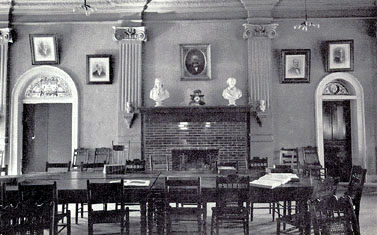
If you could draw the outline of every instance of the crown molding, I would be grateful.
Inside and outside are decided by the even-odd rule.
[[[88,17],[82,12],[73,12],[73,9],[79,7],[83,2],[83,0],[0,0],[0,20],[15,23],[40,22],[85,22],[127,20],[167,21],[172,20],[211,20],[242,19],[251,22],[267,22],[279,19],[290,19],[301,18],[305,16],[304,5],[303,0],[151,0],[88,0],[88,4],[98,10]],[[377,11],[376,0],[307,0],[307,7],[309,18],[331,18],[354,17],[365,18],[377,17]]]

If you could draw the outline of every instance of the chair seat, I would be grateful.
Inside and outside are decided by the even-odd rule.
[[[90,212],[91,219],[93,223],[111,223],[120,222],[122,217],[124,218],[125,215],[127,215],[127,211],[125,209],[124,211],[118,210],[110,210],[104,211],[100,210],[102,211],[94,211]]]
[[[212,214],[220,219],[223,218],[223,219],[232,220],[237,220],[244,219],[248,217],[248,212],[246,208],[244,207],[217,207],[219,208],[213,207],[212,210]]]
[[[169,206],[168,213],[176,215],[186,215],[195,214],[199,214],[203,212],[203,210],[202,208],[188,207],[170,207]]]

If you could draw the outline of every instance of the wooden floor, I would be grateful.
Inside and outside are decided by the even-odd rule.
[[[371,193],[363,196],[361,204],[360,220],[361,232],[362,235],[377,235],[377,193]],[[267,210],[256,210],[254,216],[254,221],[250,223],[250,234],[276,234],[276,222],[272,222],[271,216]],[[108,225],[107,223],[103,225],[95,225],[95,234],[113,234],[119,232],[119,227],[115,224]],[[76,235],[83,234],[87,234],[87,218],[79,218],[79,225],[72,223],[72,234]],[[135,235],[140,234],[140,228],[139,217],[135,214],[131,214],[131,229],[130,234]],[[235,229],[220,230],[220,234],[225,235],[234,235],[243,234],[242,229],[240,228],[233,228]],[[207,234],[210,235],[210,209],[208,209],[207,228]],[[191,228],[195,229],[195,226],[179,227],[178,230],[189,231]],[[197,234],[194,232],[184,233],[180,232],[174,234]],[[74,215],[74,208],[73,205],[70,209],[72,214]],[[75,220],[73,217],[72,219],[73,223]]]

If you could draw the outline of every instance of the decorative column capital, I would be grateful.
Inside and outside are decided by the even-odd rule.
[[[278,24],[274,23],[272,24],[243,24],[244,28],[245,26],[245,32],[244,30],[243,37],[244,39],[248,39],[252,37],[267,37],[271,39],[273,39],[277,37],[278,35],[276,31]]]
[[[114,40],[119,41],[130,40],[134,40],[138,41],[143,42],[147,41],[145,29],[145,27],[119,27],[115,26],[113,27],[114,31]]]
[[[10,28],[0,28],[0,43],[13,43],[12,33],[12,29]]]

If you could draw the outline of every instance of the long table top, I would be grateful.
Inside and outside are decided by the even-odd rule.
[[[133,186],[128,192],[132,201],[138,201],[144,199],[147,194],[154,190],[164,190],[164,177],[201,177],[202,195],[209,201],[215,201],[216,197],[216,178],[217,174],[205,172],[187,172],[177,171],[155,172],[137,173],[116,175],[110,174],[105,174],[99,171],[91,172],[72,171],[70,172],[60,172],[56,173],[44,172],[28,174],[17,176],[0,176],[0,181],[7,182],[17,181],[26,184],[47,184],[56,181],[57,185],[59,200],[70,202],[84,202],[86,198],[87,179],[93,182],[108,182],[122,179],[127,180],[150,180],[150,187],[140,186]],[[267,202],[279,200],[305,200],[309,198],[312,191],[312,187],[309,179],[303,178],[298,182],[290,182],[273,189],[264,188],[251,186],[250,195],[251,200],[255,202]],[[251,181],[259,177],[251,171],[249,172],[240,172],[240,175],[248,175]],[[8,186],[8,190],[13,191],[17,191],[17,186]]]

